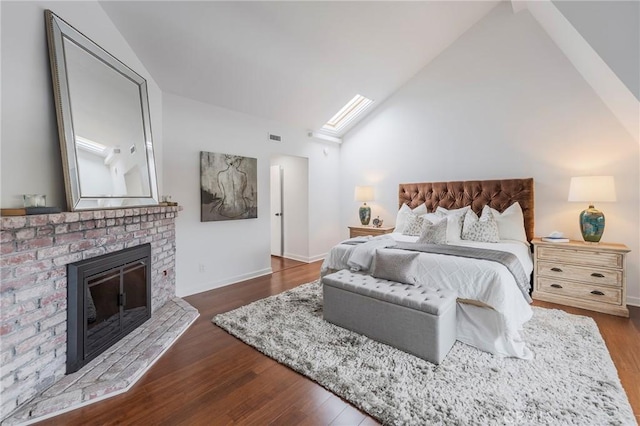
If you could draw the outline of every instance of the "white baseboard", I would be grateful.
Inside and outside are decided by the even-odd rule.
[[[309,259],[309,263],[315,262],[320,260],[324,260],[326,257],[328,253],[324,253],[319,255],[311,256]]]
[[[627,296],[626,301],[627,305],[635,306],[640,307],[640,297],[633,297]]]
[[[185,297],[194,294],[237,283],[243,281],[262,276],[267,275],[272,273],[272,268],[268,267],[261,270],[251,272],[231,277],[218,281],[199,284],[190,288],[185,292],[176,291],[176,295],[179,297]]]
[[[309,263],[309,258],[305,256],[301,256],[296,254],[284,252],[283,255],[284,258],[290,259],[302,262]]]
[[[296,255],[297,254],[288,253],[284,252],[283,257],[294,260],[307,263],[311,263],[319,260],[323,260],[326,257],[327,253],[322,254],[309,257]]]

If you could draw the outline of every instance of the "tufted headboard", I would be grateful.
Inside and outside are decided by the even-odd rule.
[[[413,209],[424,202],[429,212],[433,212],[439,206],[449,209],[461,208],[469,205],[479,216],[482,209],[487,203],[491,207],[502,212],[517,200],[522,208],[524,217],[524,222],[527,238],[530,242],[534,237],[534,194],[533,177],[523,179],[513,179],[470,181],[412,183],[399,184],[399,207],[406,204]]]

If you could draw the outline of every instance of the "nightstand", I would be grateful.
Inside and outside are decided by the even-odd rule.
[[[380,227],[378,228],[370,226],[349,226],[350,234],[350,239],[359,236],[376,236],[386,234],[393,232],[394,227]]]
[[[626,306],[626,281],[625,258],[630,249],[622,244],[601,243],[593,244],[577,241],[571,241],[567,243],[555,243],[545,242],[538,238],[532,240],[534,247],[534,291],[532,295],[533,299],[577,307],[620,316],[629,317],[629,312]]]

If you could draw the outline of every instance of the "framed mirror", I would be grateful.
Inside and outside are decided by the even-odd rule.
[[[67,204],[70,211],[152,205],[159,203],[146,80],[48,9],[45,13],[51,68],[64,173]]]

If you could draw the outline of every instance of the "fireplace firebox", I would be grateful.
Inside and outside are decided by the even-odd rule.
[[[151,285],[150,272],[151,250],[150,244],[146,244],[74,263],[67,266],[68,299],[67,324],[67,354],[66,369],[67,375],[78,370],[147,320],[151,315]]]

